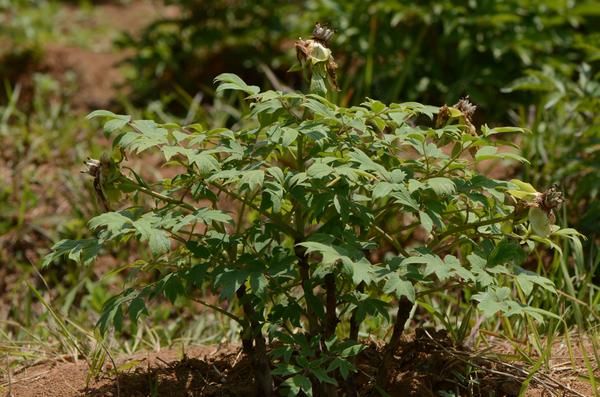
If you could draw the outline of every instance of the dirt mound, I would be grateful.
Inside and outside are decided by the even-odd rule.
[[[118,377],[111,364],[106,364],[103,373],[86,384],[88,369],[86,362],[53,361],[28,367],[14,374],[5,387],[14,397],[145,396],[167,396],[171,397],[198,396],[208,397],[225,396],[254,397],[253,369],[238,345],[223,346],[187,348],[185,352],[174,350],[164,350],[158,353],[139,354],[116,361]],[[462,395],[483,396],[517,396],[524,380],[529,376],[528,371],[517,365],[494,359],[486,359],[483,355],[454,347],[442,333],[420,334],[411,340],[403,342],[396,354],[396,358],[386,390],[393,397],[417,397],[440,396],[439,392],[444,390]],[[592,396],[593,392],[589,384],[577,379],[577,375],[561,373],[558,379],[538,373],[531,378],[526,396]],[[372,392],[381,356],[381,346],[372,342],[357,358],[356,365],[358,370],[354,380],[360,396],[365,396]],[[565,361],[558,349],[555,362]],[[468,391],[464,385],[470,384]]]
[[[18,54],[7,53],[4,58],[0,57],[1,62],[11,67],[4,71],[13,85],[17,84],[21,85],[21,102],[26,105],[31,99],[34,86],[32,79],[34,73],[48,74],[62,84],[66,84],[70,73],[74,75],[77,89],[69,100],[72,109],[84,112],[94,109],[109,107],[117,97],[120,88],[125,81],[121,64],[129,54],[125,51],[115,48],[114,40],[124,33],[136,35],[152,22],[162,18],[171,18],[179,15],[179,9],[175,6],[166,6],[161,3],[148,0],[133,0],[124,4],[115,3],[95,4],[91,10],[84,11],[76,4],[62,4],[56,17],[56,30],[60,33],[55,42],[43,45],[32,53]],[[90,34],[93,38],[86,39]]]
[[[27,368],[15,375],[10,386],[10,391],[14,397],[24,397],[129,396],[168,396],[172,397],[187,396],[251,396],[253,392],[252,368],[237,346],[223,346],[219,347],[193,347],[184,351],[166,350],[156,353],[141,354],[116,361],[119,376],[115,377],[112,365],[106,364],[104,372],[97,377],[91,379],[86,388],[88,365],[83,361],[76,362],[58,361],[44,363]]]
[[[76,110],[86,111],[90,109],[104,108],[109,107],[111,101],[115,99],[117,87],[124,83],[124,78],[118,67],[119,62],[124,59],[124,55],[112,52],[96,52],[74,46],[70,47],[54,45],[44,48],[44,59],[40,71],[50,74],[60,82],[64,82],[66,73],[71,72],[75,74],[77,82],[77,91],[73,93],[71,100],[71,106]]]

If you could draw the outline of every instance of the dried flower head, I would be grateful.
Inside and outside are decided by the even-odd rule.
[[[100,170],[101,164],[102,163],[98,160],[88,157],[84,163],[86,167],[85,169],[81,171],[81,173],[85,173],[95,177],[97,176]]]
[[[305,40],[301,38],[295,42],[297,57],[301,65],[307,70],[311,80],[315,74],[327,80],[333,89],[338,90],[336,79],[336,73],[337,65],[333,57],[332,52],[327,46],[327,41],[332,37],[333,33],[331,29],[324,27],[317,23],[313,32],[312,39]]]
[[[312,33],[312,37],[313,39],[326,45],[334,34],[333,30],[325,26],[324,26],[317,22],[314,28]]]
[[[451,112],[448,106],[444,105],[440,108],[436,118],[436,122],[435,124],[436,128],[440,128],[444,126],[450,118],[451,116]]]
[[[110,159],[104,153],[101,160],[93,159],[88,157],[84,163],[87,168],[80,172],[85,173],[91,175],[94,179],[93,186],[98,199],[105,211],[110,211],[110,207],[107,199],[102,187],[104,175],[103,174],[103,168],[104,170],[104,174],[109,166]]]
[[[469,96],[467,95],[459,100],[453,107],[454,107],[461,111],[465,117],[466,118],[470,121],[472,121],[472,117],[477,109],[476,105],[472,104],[469,100]]]
[[[541,193],[536,197],[535,202],[539,208],[543,210],[547,213],[550,213],[553,209],[558,207],[566,201],[562,192],[558,190],[558,185],[554,184],[549,188],[545,192]]]

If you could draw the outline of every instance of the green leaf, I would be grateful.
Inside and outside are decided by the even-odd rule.
[[[581,238],[586,239],[586,236],[582,234],[575,229],[571,228],[563,228],[553,232],[553,235],[564,237],[568,237],[572,239],[579,239]]]
[[[285,147],[288,147],[295,142],[299,134],[298,130],[291,128],[285,127],[281,130],[283,130],[281,137],[281,145]]]
[[[59,258],[65,255],[71,260],[78,262],[82,262],[86,266],[95,259],[101,249],[101,245],[97,239],[69,240],[64,239],[54,244],[50,253],[45,256],[42,263],[42,267],[46,267]]]
[[[394,185],[391,183],[385,181],[381,181],[376,184],[373,189],[372,194],[372,198],[375,200],[380,198],[387,197],[394,189]]]
[[[387,171],[385,167],[375,162],[360,149],[354,148],[350,153],[350,158],[355,162],[359,164],[362,170],[370,171],[374,171],[380,176],[389,182],[391,179],[391,173]]]
[[[215,286],[221,289],[221,299],[232,299],[235,293],[246,280],[248,276],[248,272],[246,270],[232,269],[225,269],[216,275],[215,280]]]
[[[536,190],[531,184],[514,179],[509,182],[517,187],[517,189],[511,189],[507,190],[507,193],[519,199],[530,202],[534,199],[540,194]]]
[[[479,302],[478,307],[482,311],[484,316],[487,318],[493,317],[498,311],[506,312],[509,308],[508,303],[510,299],[511,290],[507,287],[501,287],[499,288],[491,288],[484,292],[480,292],[473,296],[473,299]]]
[[[288,397],[295,397],[301,394],[299,392],[303,392],[309,397],[313,397],[311,381],[307,377],[303,375],[297,374],[292,377],[287,379],[283,382],[282,382],[281,386],[289,389],[288,393]]]
[[[393,183],[398,184],[404,181],[407,175],[403,170],[399,169],[393,169],[391,173],[391,179]]]
[[[537,285],[553,293],[557,293],[551,280],[541,276],[539,274],[523,269],[519,269],[518,273],[515,278],[515,280],[525,295],[529,296],[533,290],[533,286]]]
[[[119,115],[107,110],[96,110],[89,113],[86,117],[86,119],[90,119],[98,117],[108,117],[112,119],[126,120],[130,121],[130,116],[128,115]]]
[[[486,159],[492,158],[491,156],[495,155],[498,151],[497,147],[491,146],[483,146],[476,152],[475,157],[476,160],[479,161]]]
[[[421,225],[426,231],[429,235],[430,234],[433,228],[433,221],[429,215],[425,212],[421,211],[419,211],[419,217]]]
[[[188,152],[189,154],[189,149],[181,147],[182,146],[163,146],[161,149],[164,155],[166,161],[170,161],[172,157],[173,157],[179,154],[183,155],[187,157]]]
[[[440,195],[445,194],[453,194],[456,190],[456,186],[454,182],[450,179],[441,177],[434,177],[426,180],[426,185],[433,190],[436,194]]]
[[[519,180],[517,179],[512,179],[510,182],[518,187],[518,190],[525,192],[532,193],[538,193],[536,189],[530,184]]]
[[[324,103],[322,102],[326,102],[320,97],[319,100],[315,99],[317,97],[307,97],[302,105],[306,108],[310,109],[314,114],[327,118],[335,118],[335,112],[327,105],[332,105],[328,102]]]
[[[123,313],[121,307],[122,301],[121,303],[122,297],[118,295],[111,298],[104,304],[98,323],[99,330],[102,335],[106,334],[109,327],[112,323],[118,329],[120,330],[123,319]]]
[[[257,295],[262,295],[265,291],[268,284],[268,280],[263,273],[254,272],[249,274],[249,282],[252,292]]]
[[[125,226],[132,226],[132,220],[118,212],[108,212],[97,216],[93,218],[88,222],[88,226],[92,229],[97,229],[101,227],[105,227],[112,234],[117,234]]]
[[[302,370],[301,368],[295,366],[295,365],[283,363],[278,363],[271,373],[274,375],[282,376],[284,377],[296,374]]]
[[[201,151],[196,153],[187,153],[188,159],[191,164],[195,164],[198,168],[200,176],[207,176],[212,172],[220,170],[220,165],[217,159],[210,154],[205,151]]]
[[[453,275],[459,277],[465,281],[475,281],[476,279],[475,275],[461,264],[461,262],[455,256],[451,255],[446,255],[444,258],[444,262],[447,267],[452,270]]]
[[[440,281],[444,281],[452,276],[451,270],[438,255],[427,254],[419,256],[412,256],[403,260],[401,265],[416,264],[424,264],[425,268],[422,274],[426,277],[434,273]]]
[[[129,305],[129,309],[128,310],[130,319],[134,322],[137,322],[141,315],[143,314],[147,315],[148,314],[146,306],[144,299],[139,296],[133,299]]]
[[[374,269],[372,264],[358,251],[351,250],[345,247],[325,243],[317,241],[308,241],[297,244],[307,248],[307,254],[317,252],[322,254],[321,265],[330,266],[339,263],[343,264],[343,268],[352,278],[353,282],[357,285],[363,281],[368,284],[373,280]],[[326,272],[330,271],[328,268]]]
[[[488,129],[484,135],[488,136],[500,133],[512,133],[514,132],[523,133],[526,131],[522,128],[518,127],[497,127],[492,129]]]
[[[244,81],[235,74],[228,73],[224,73],[217,76],[213,81],[220,83],[216,90],[216,95],[226,90],[230,90],[241,91],[246,93],[250,95],[255,95],[260,92],[260,88],[257,86],[252,85],[252,86],[247,85]]]
[[[325,383],[337,386],[338,385],[336,380],[328,375],[325,369],[321,368],[312,368],[310,372],[317,380],[323,383]]]
[[[119,118],[115,118],[110,120],[105,123],[103,127],[104,131],[110,134],[121,129],[125,126],[130,122],[131,118],[130,116],[125,116],[127,117]]]
[[[523,263],[527,256],[519,244],[511,240],[504,239],[495,247],[489,255],[487,260],[490,267],[498,265],[511,264],[518,266]]]
[[[347,360],[337,357],[335,357],[330,364],[327,369],[328,372],[336,371],[334,370],[338,369],[343,379],[347,379],[348,375],[356,370],[353,364]]]
[[[542,209],[535,207],[530,207],[528,214],[528,218],[533,232],[537,235],[543,238],[548,237],[551,233],[550,222],[548,216]]]
[[[397,190],[392,192],[391,195],[395,200],[395,201],[408,207],[416,211],[419,211],[419,204],[416,200],[412,198],[409,192],[405,187],[401,185],[396,185],[400,188]]]
[[[305,171],[309,177],[318,179],[326,177],[332,175],[334,171],[332,167],[325,163],[321,162],[315,162]]]
[[[197,210],[193,213],[185,216],[175,224],[172,228],[173,232],[178,232],[183,227],[196,222],[200,222],[206,225],[210,225],[212,222],[223,223],[232,223],[233,221],[230,215],[224,212],[217,210],[206,208],[202,208]]]
[[[263,186],[264,180],[264,170],[251,170],[249,171],[245,171],[241,172],[240,185],[242,188],[247,187],[249,191],[253,191],[258,188]]]
[[[160,285],[160,290],[168,300],[173,304],[179,296],[185,295],[185,288],[176,273],[170,273],[161,280]]]
[[[374,268],[370,261],[364,257],[357,261],[353,261],[349,263],[344,263],[351,266],[352,272],[352,279],[354,284],[357,285],[363,282],[368,285],[373,281]]]
[[[169,251],[171,245],[169,235],[164,231],[154,226],[154,224],[160,220],[154,213],[147,213],[133,223],[133,225],[139,234],[141,241],[148,241],[149,246],[153,255],[159,255]]]
[[[154,121],[148,120],[137,120],[132,122],[132,126],[139,132],[131,143],[127,146],[138,153],[159,145],[168,144],[168,133],[166,129],[158,127],[158,126]]]
[[[411,302],[414,303],[416,299],[416,295],[415,290],[413,285],[410,281],[406,280],[402,280],[397,274],[391,274],[385,284],[383,290],[383,292],[387,294],[392,293],[399,299],[404,296]]]

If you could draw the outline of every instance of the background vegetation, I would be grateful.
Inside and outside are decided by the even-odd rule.
[[[293,39],[308,36],[315,21],[327,23],[337,31],[331,45],[336,57],[341,94],[331,100],[340,105],[355,105],[368,96],[386,102],[418,101],[434,105],[453,104],[466,94],[479,107],[473,119],[476,126],[510,124],[528,129],[531,133],[503,138],[513,139],[530,165],[526,166],[500,160],[489,167],[498,179],[520,178],[542,191],[556,182],[568,200],[557,215],[557,224],[578,229],[588,238],[581,244],[572,239],[561,242],[563,257],[548,249],[522,265],[553,280],[559,296],[541,289],[524,303],[558,314],[565,320],[560,332],[578,329],[595,336],[600,300],[598,286],[600,203],[600,4],[596,1],[426,1],[262,1],[207,2],[198,0],[172,0],[160,5],[155,16],[139,23],[143,9],[130,19],[134,29],[111,25],[110,7],[140,7],[141,1],[104,2],[0,0],[0,75],[4,89],[0,96],[0,310],[0,347],[9,354],[12,369],[46,354],[69,353],[92,357],[102,351],[94,328],[106,300],[134,275],[130,264],[149,255],[131,240],[126,249],[111,246],[93,266],[82,267],[66,259],[42,271],[41,260],[56,240],[92,237],[85,222],[102,211],[90,180],[78,172],[87,156],[97,158],[110,147],[96,121],[85,120],[85,114],[98,106],[143,119],[216,127],[242,128],[244,108],[238,95],[216,95],[213,79],[222,72],[237,73],[248,83],[267,89],[300,89],[305,83],[298,74],[286,72],[294,63]],[[222,313],[206,314],[199,304],[179,298],[173,304],[157,301],[139,325],[130,324],[103,342],[112,353],[171,345],[174,341],[208,343],[237,338],[240,326]],[[466,308],[454,305],[460,301],[451,295],[433,295],[426,299],[431,308],[451,307],[445,318],[433,316],[425,308],[417,314],[425,323],[447,329],[455,337],[465,334],[460,324],[475,325],[475,315],[463,321]],[[528,340],[524,325],[501,318],[484,322],[483,329],[515,341],[527,340],[541,352],[543,336],[551,340],[559,323],[545,322]],[[97,62],[96,53],[122,53],[110,60],[121,77],[108,82],[108,95],[91,99],[90,79],[96,84],[109,75],[103,72],[85,80],[85,65]],[[149,156],[131,167],[156,177],[161,171],[146,165],[160,163]],[[73,55],[73,63],[56,61]]]

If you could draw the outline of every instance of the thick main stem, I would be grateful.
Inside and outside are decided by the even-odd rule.
[[[360,324],[357,319],[357,309],[355,308],[352,313],[350,320],[350,324],[349,339],[353,341],[358,342],[358,336],[359,332]],[[358,397],[358,394],[356,382],[353,376],[349,376],[345,383],[346,395],[348,397]],[[361,282],[356,288],[357,292],[361,293],[364,291],[365,283]],[[356,364],[356,360],[354,356],[351,360],[352,364]]]
[[[329,273],[324,277],[326,297],[326,311],[325,334],[325,340],[327,340],[334,336],[337,325],[339,321],[336,312],[337,304],[336,287],[335,276],[333,273]],[[325,392],[327,397],[337,397],[338,395],[336,385],[327,384],[325,387]]]
[[[254,369],[257,395],[269,397],[273,395],[273,379],[272,375],[266,347],[266,342],[261,330],[256,311],[250,302],[246,299],[246,288],[243,284],[236,292],[237,296],[241,303],[246,317],[248,321],[242,331],[241,336],[244,353],[248,356]]]
[[[329,273],[324,278],[326,294],[326,313],[325,336],[327,340],[335,334],[335,330],[339,320],[338,320],[336,311],[337,305],[336,289],[335,276],[333,273]]]
[[[305,254],[306,249],[296,245],[295,253],[298,259],[298,264],[306,308],[306,313],[308,324],[309,335],[312,336],[319,334],[319,324],[317,315],[313,308],[313,304],[318,301],[314,293],[312,284],[310,280],[310,272],[308,260]]]
[[[378,387],[384,390],[389,380],[389,371],[394,358],[394,354],[400,345],[402,334],[404,330],[404,326],[409,317],[413,305],[406,297],[402,297],[398,304],[397,316],[395,321],[392,335],[389,342],[385,346],[381,363],[378,370],[378,375],[376,381]]]

